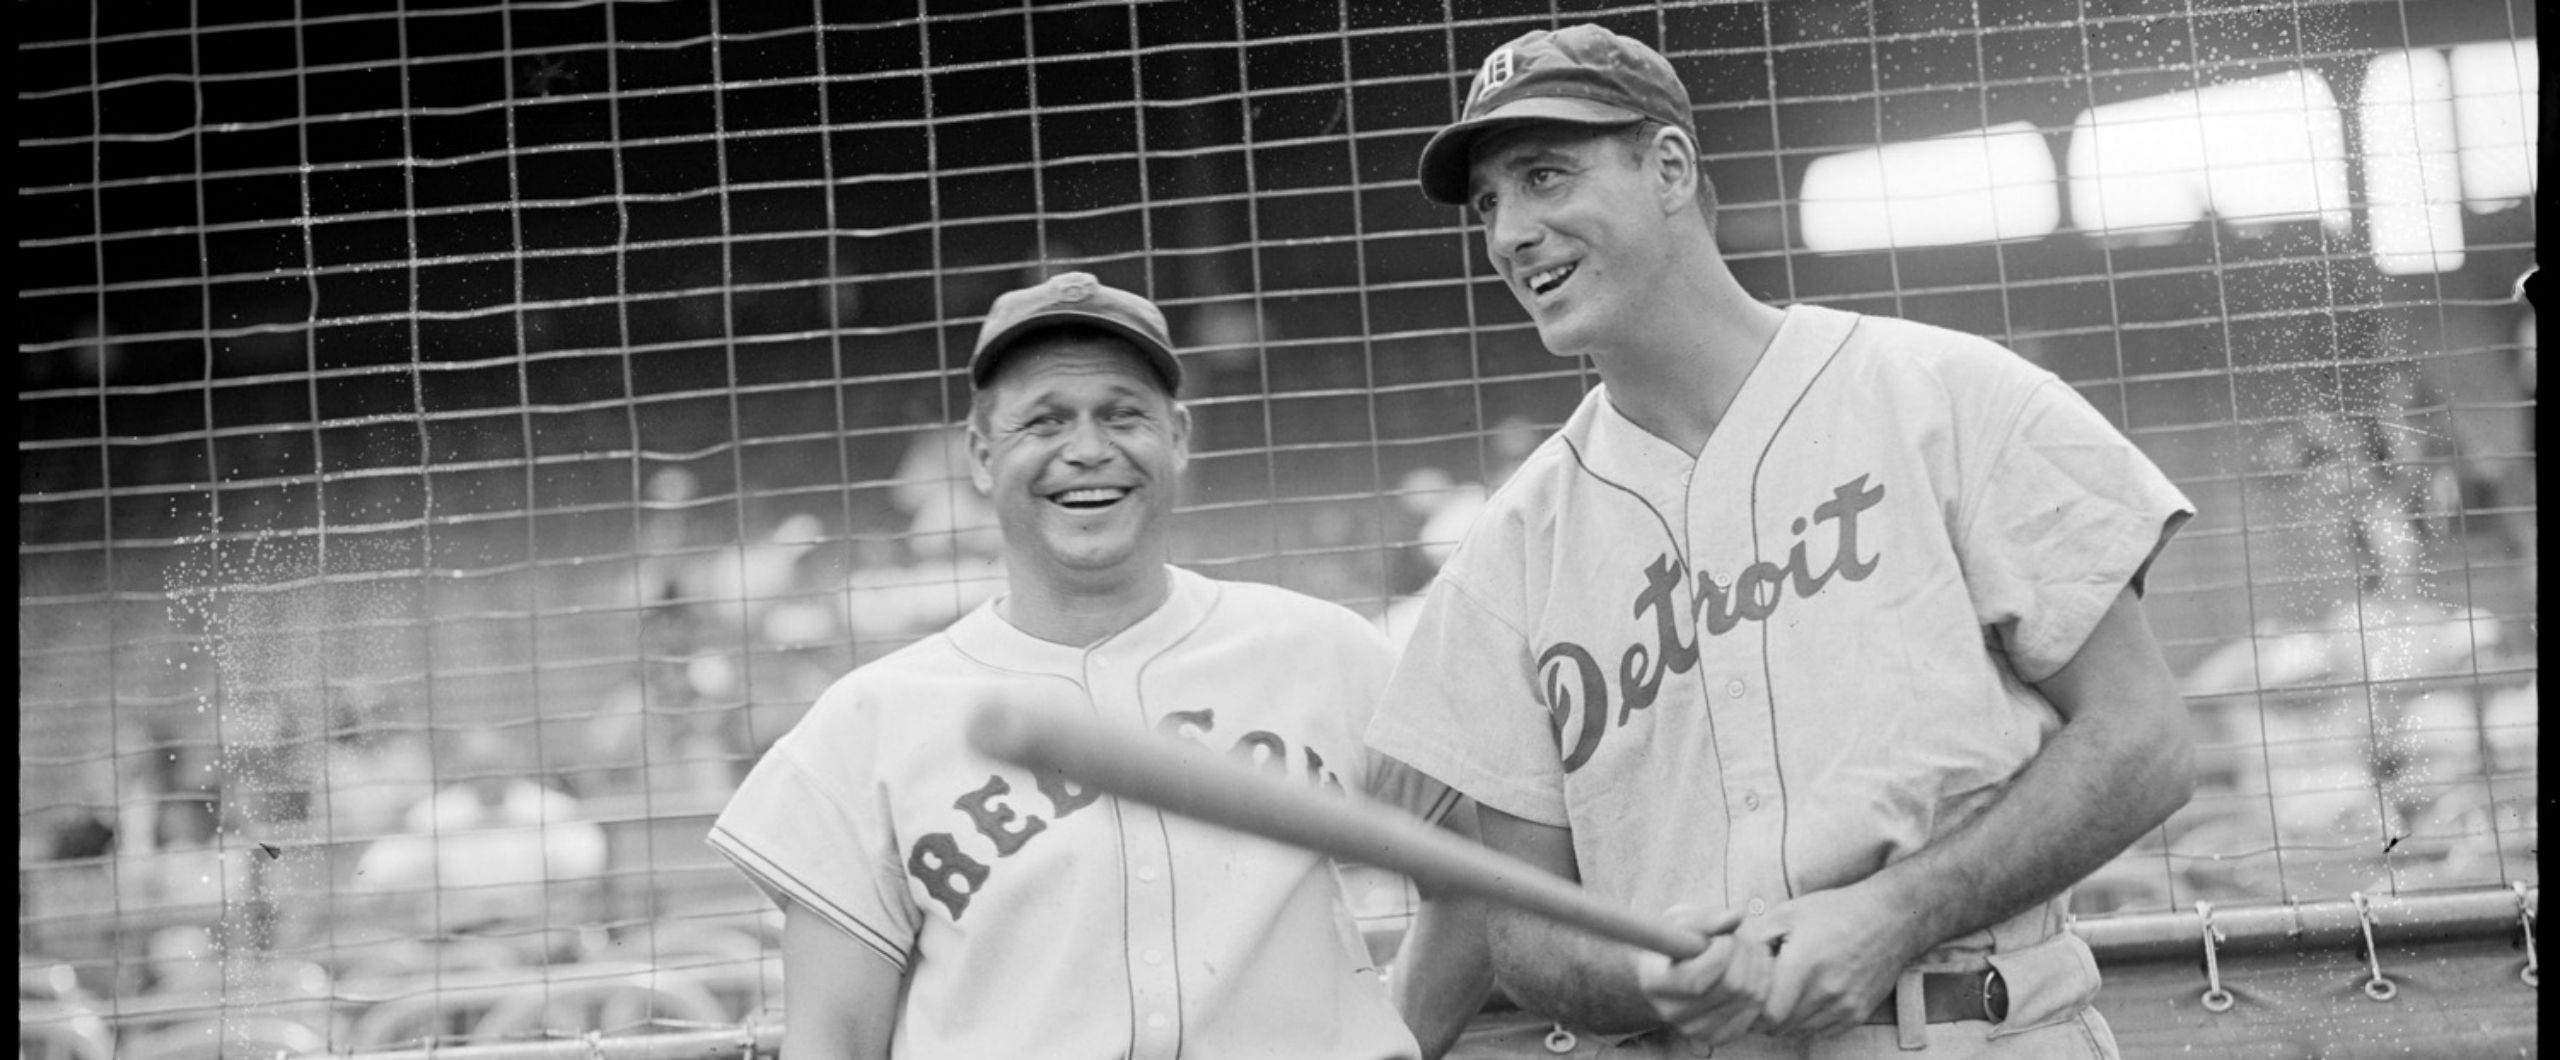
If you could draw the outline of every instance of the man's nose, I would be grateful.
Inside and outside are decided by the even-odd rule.
[[[1096,418],[1079,416],[1070,428],[1065,443],[1063,454],[1066,459],[1081,466],[1096,464],[1108,460],[1116,450],[1103,426]]]
[[[1544,229],[1530,211],[1511,207],[1498,207],[1487,221],[1487,236],[1489,252],[1498,262],[1508,259],[1515,259],[1534,247],[1542,240]]]

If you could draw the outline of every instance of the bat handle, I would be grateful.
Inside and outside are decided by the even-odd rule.
[[[1712,943],[1716,936],[1730,934],[1731,928],[1714,932],[1701,932],[1693,929],[1657,923],[1631,922],[1619,929],[1605,932],[1607,936],[1628,944],[1666,956],[1675,961],[1689,960],[1703,953]]]
[[[1703,953],[1712,943],[1715,936],[1683,928],[1667,928],[1663,941],[1671,944],[1671,948],[1660,948],[1656,950],[1676,961],[1689,960]],[[1729,930],[1717,934],[1730,934]]]

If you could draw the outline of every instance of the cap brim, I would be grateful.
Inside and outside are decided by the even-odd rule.
[[[1416,173],[1425,196],[1436,202],[1453,205],[1464,204],[1468,197],[1472,143],[1479,135],[1497,128],[1540,122],[1558,122],[1596,126],[1627,125],[1647,118],[1639,112],[1596,101],[1571,97],[1541,96],[1515,100],[1481,116],[1443,128],[1425,144]]]
[[[1178,395],[1182,379],[1182,371],[1178,360],[1169,348],[1144,332],[1108,315],[1053,308],[1018,322],[982,342],[972,357],[971,380],[973,387],[983,387],[1000,361],[1018,341],[1031,332],[1063,325],[1079,325],[1095,327],[1126,338],[1144,354],[1159,375],[1169,394]]]

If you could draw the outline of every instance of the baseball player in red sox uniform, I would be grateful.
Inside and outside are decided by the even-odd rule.
[[[1457,799],[1447,787],[1365,749],[1361,737],[1391,665],[1382,636],[1350,610],[1270,586],[1217,581],[1165,564],[1165,524],[1186,457],[1189,415],[1175,400],[1182,374],[1157,307],[1078,272],[997,299],[972,357],[971,472],[999,513],[1008,591],[946,629],[841,678],[758,764],[716,822],[709,841],[785,909],[786,1058],[1397,1058],[1424,1055],[1369,959],[1329,861],[1307,851],[1195,823],[977,755],[962,737],[971,706],[991,700],[1079,714],[1145,738],[1193,739],[1306,786],[1439,819]],[[1481,1004],[1488,981],[1480,930],[1441,930],[1443,909],[1426,901],[1398,966],[1398,988],[1435,1056]]]
[[[1939,328],[1803,305],[1782,309],[1753,300],[1720,260],[1687,92],[1663,57],[1638,41],[1589,25],[1520,36],[1485,60],[1458,120],[1424,147],[1419,180],[1431,199],[1473,208],[1492,263],[1555,355],[1589,358],[1602,383],[1492,499],[1434,585],[1368,737],[1373,747],[1448,782],[1477,801],[1484,840],[1624,903],[1716,935],[1705,954],[1676,963],[1511,914],[1488,922],[1499,979],[1514,999],[1575,1029],[1586,1054],[1739,1057],[2111,1057],[2090,951],[2065,927],[2066,889],[2184,803],[2194,783],[2184,708],[2138,605],[2145,568],[2192,511],[2182,493],[2065,383],[1993,343]]]

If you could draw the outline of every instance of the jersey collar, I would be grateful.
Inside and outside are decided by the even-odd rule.
[[[947,630],[948,636],[962,652],[998,668],[1082,680],[1088,659],[1098,652],[1120,657],[1150,658],[1173,646],[1205,620],[1219,595],[1216,581],[1179,567],[1168,566],[1169,591],[1164,602],[1137,622],[1091,646],[1081,647],[1055,643],[1027,634],[1003,619],[995,608],[1001,597],[981,603]]]
[[[1856,315],[1820,306],[1801,304],[1788,307],[1778,330],[1732,400],[1724,418],[1697,459],[1625,417],[1607,400],[1605,384],[1596,386],[1562,431],[1575,440],[1594,466],[1640,482],[1677,482],[1694,467],[1713,467],[1721,452],[1765,443],[1768,431],[1787,416],[1800,395],[1838,350],[1854,324]]]

